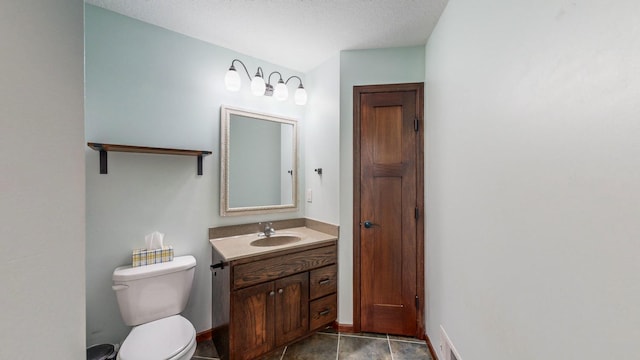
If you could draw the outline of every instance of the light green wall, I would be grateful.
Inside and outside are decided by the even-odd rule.
[[[303,204],[307,187],[315,191],[313,204],[304,202],[311,218],[341,224],[340,255],[340,323],[352,324],[352,143],[352,86],[387,83],[423,82],[424,78],[424,47],[352,51],[342,52],[309,73],[309,101],[306,107],[294,106],[292,98],[282,105],[269,98],[256,98],[249,93],[247,80],[240,93],[229,93],[223,87],[223,77],[232,59],[241,58],[250,69],[258,67],[303,76],[288,70],[95,7],[86,6],[86,141],[211,150],[215,153],[205,158],[203,176],[195,176],[195,159],[181,157],[114,153],[109,155],[109,175],[98,175],[98,154],[86,149],[87,170],[87,342],[121,342],[128,330],[121,322],[113,292],[110,287],[112,269],[128,262],[131,249],[143,245],[144,235],[156,230],[166,233],[166,243],[174,245],[177,255],[192,254],[197,258],[196,282],[185,315],[199,331],[210,329],[210,303],[216,299],[210,292],[210,246],[207,240],[208,227],[306,216],[307,211],[247,217],[223,218],[219,217],[219,109],[222,104],[299,119],[300,144],[299,195],[299,204]],[[322,177],[312,172],[316,167],[324,167]]]
[[[363,85],[424,82],[425,58],[424,46],[413,47],[349,51],[342,51],[340,57],[340,191],[340,232],[341,236],[339,244],[339,320],[340,324],[351,324],[353,315],[353,269],[352,265],[353,253],[353,116],[353,86]]]
[[[337,52],[334,56],[316,68],[305,74],[306,80],[305,86],[309,94],[309,100],[306,107],[305,120],[305,135],[303,139],[306,147],[306,159],[305,190],[311,190],[313,197],[312,202],[305,202],[305,215],[310,218],[333,224],[339,224],[339,194],[340,148],[340,56]],[[313,170],[319,168],[323,168],[323,174],[319,175]]]
[[[204,158],[204,175],[196,176],[196,158],[175,156],[117,153],[109,153],[109,175],[99,175],[98,153],[86,148],[86,212],[87,343],[122,342],[128,331],[120,317],[111,283],[111,274],[115,267],[130,263],[131,249],[144,246],[144,235],[157,230],[165,234],[165,242],[174,246],[176,255],[193,254],[198,262],[193,290],[185,314],[199,332],[211,327],[211,301],[216,301],[216,295],[211,293],[209,264],[211,254],[207,228],[218,226],[304,216],[303,206],[299,212],[225,218],[219,217],[220,105],[225,105],[299,119],[299,131],[304,131],[304,107],[294,105],[292,97],[283,103],[271,98],[252,96],[247,78],[243,77],[243,87],[237,94],[225,91],[223,78],[232,60],[240,57],[250,70],[262,66],[266,73],[276,70],[288,75],[305,75],[95,7],[87,4],[85,13],[86,61],[85,141],[208,150],[214,154]],[[304,164],[300,164],[300,183],[304,184]],[[301,142],[300,158],[304,158],[304,143]]]

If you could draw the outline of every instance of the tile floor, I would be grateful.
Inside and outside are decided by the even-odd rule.
[[[358,334],[344,333],[338,333],[331,329],[326,329],[298,342],[284,348],[276,353],[261,359],[262,360],[323,360],[327,359],[346,360],[432,360],[425,342],[417,339],[390,335],[365,333]],[[199,343],[192,360],[205,360],[218,359],[216,349],[211,341]]]

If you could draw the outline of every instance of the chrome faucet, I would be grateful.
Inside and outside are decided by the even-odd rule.
[[[263,232],[258,234],[261,236],[270,237],[270,236],[275,235],[276,231],[273,227],[273,224],[270,222],[268,222],[264,224]],[[263,223],[258,223],[259,228],[262,224]]]

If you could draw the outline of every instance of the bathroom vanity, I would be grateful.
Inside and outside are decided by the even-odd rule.
[[[279,230],[271,238],[259,237],[256,231],[247,235],[235,235],[210,239],[212,250],[212,307],[213,339],[221,359],[239,360],[254,359],[305,337],[335,321],[337,314],[337,226],[333,235],[304,226]]]

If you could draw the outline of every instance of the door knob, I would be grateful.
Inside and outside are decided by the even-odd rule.
[[[372,226],[377,226],[378,224],[373,223],[370,221],[365,221],[363,224],[366,229],[374,227]]]

